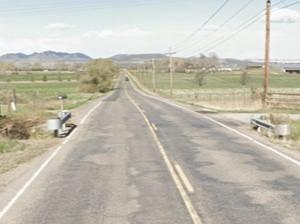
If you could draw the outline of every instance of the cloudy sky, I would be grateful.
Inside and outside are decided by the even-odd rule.
[[[264,30],[264,19],[259,14],[264,8],[264,0],[176,0],[28,0],[24,1],[14,0],[0,0],[0,54],[11,52],[21,52],[28,53],[47,50],[75,52],[82,52],[94,57],[105,57],[120,53],[137,53],[166,52],[171,46],[181,56],[197,55],[201,52],[215,52],[221,57],[249,58],[254,59],[263,58]],[[300,4],[285,8],[298,0],[273,0],[272,31],[272,59],[300,59],[300,45],[298,41],[300,37]],[[204,26],[204,25],[213,14],[222,4],[224,8]],[[257,19],[255,23],[244,30],[251,18]]]

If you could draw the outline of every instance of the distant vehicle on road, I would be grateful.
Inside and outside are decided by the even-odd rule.
[[[126,75],[125,80],[126,81],[127,81],[128,83],[129,79]]]

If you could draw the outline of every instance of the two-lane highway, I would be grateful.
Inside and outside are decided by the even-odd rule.
[[[299,161],[295,161],[291,158],[286,158],[275,153],[250,140],[227,128],[222,126],[206,117],[191,113],[152,97],[148,97],[128,84],[128,91],[131,96],[144,111],[150,122],[154,124],[157,129],[158,136],[170,156],[180,164],[195,189],[195,193],[190,196],[204,223],[254,223],[269,224],[282,223],[291,224],[300,223],[300,170]]]
[[[86,120],[72,137],[35,180],[17,199],[0,220],[0,224],[52,224],[95,223],[124,224],[128,223],[179,224],[199,223],[226,224],[243,223],[268,224],[293,224],[300,223],[300,166],[262,147],[211,121],[158,100],[141,95],[129,82],[122,82],[119,88],[98,107]],[[5,192],[0,193],[0,201]]]

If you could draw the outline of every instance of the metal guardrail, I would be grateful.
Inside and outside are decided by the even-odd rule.
[[[273,136],[280,137],[286,137],[290,135],[291,134],[290,125],[286,124],[275,125],[270,123],[270,122],[260,119],[256,118],[251,118],[250,122],[252,127],[258,131],[258,132],[262,132],[264,129],[269,137]]]
[[[49,119],[47,123],[47,127],[49,131],[53,131],[55,137],[59,137],[67,134],[68,131],[66,127],[67,122],[71,119],[72,115],[70,112],[66,111],[62,111],[58,113],[58,117],[57,118]]]
[[[253,128],[257,129],[259,128],[263,128],[269,130],[273,130],[275,126],[272,124],[266,121],[262,120],[263,119],[252,118],[251,120],[251,124]]]

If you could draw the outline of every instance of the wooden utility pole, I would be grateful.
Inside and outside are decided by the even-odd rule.
[[[152,83],[153,91],[156,92],[156,72],[155,59],[152,59]]]
[[[173,89],[174,85],[173,84],[174,68],[173,59],[173,55],[177,53],[176,52],[172,52],[172,50],[170,47],[170,52],[168,53],[169,57],[169,61],[170,73],[170,96],[173,97]]]
[[[266,0],[266,11],[265,15],[266,19],[265,18],[266,23],[265,26],[266,30],[265,39],[265,53],[264,72],[264,87],[263,100],[264,106],[266,106],[268,93],[269,91],[269,84],[270,66],[270,29],[271,23],[270,25],[271,9],[271,0]]]

